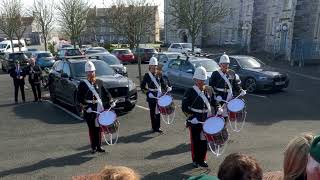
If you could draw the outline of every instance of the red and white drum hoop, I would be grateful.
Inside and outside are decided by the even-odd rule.
[[[228,119],[230,126],[231,130],[235,131],[236,132],[240,132],[241,130],[244,126],[246,118],[246,114],[247,114],[245,102],[242,99],[237,98],[230,100],[227,104],[228,115]]]
[[[172,124],[174,120],[175,116],[175,108],[174,102],[172,96],[168,95],[164,95],[159,98],[158,99],[157,103],[160,114],[163,121],[167,124]]]
[[[110,111],[104,111],[98,114],[98,122],[103,133],[103,138],[104,136],[105,141],[108,145],[112,145],[117,143],[119,135],[119,128],[120,124],[118,120],[117,121],[117,116],[115,112],[108,110]]]
[[[222,118],[214,116],[210,117],[203,123],[203,131],[206,137],[210,150],[214,155],[219,156],[223,154],[226,148],[226,145],[229,138],[229,135],[226,127],[225,120]]]

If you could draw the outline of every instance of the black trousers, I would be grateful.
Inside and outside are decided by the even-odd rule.
[[[86,121],[88,126],[89,132],[89,137],[92,150],[96,150],[101,148],[101,134],[100,127],[96,127],[95,125],[95,121],[96,115],[95,113],[84,113],[84,118]]]
[[[20,89],[23,102],[24,100],[25,102],[25,98],[24,83],[25,85],[24,81],[20,80],[14,80],[14,90],[15,98],[15,102],[18,102],[18,93],[20,87]]]
[[[192,126],[189,127],[190,133],[191,149],[192,161],[195,162],[199,163],[204,161],[206,160],[207,146],[207,141],[205,140],[201,140],[201,135],[202,127]]]
[[[148,102],[150,111],[150,116],[152,128],[154,130],[159,130],[160,128],[160,114],[156,114],[156,111],[155,111],[157,103],[156,101],[150,101],[152,102]]]
[[[40,83],[36,83],[30,82],[31,87],[33,92],[35,102],[36,101],[41,99],[41,87]]]

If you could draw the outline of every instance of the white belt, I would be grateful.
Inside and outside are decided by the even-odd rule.
[[[198,109],[192,108],[189,109],[192,111],[198,113],[206,113],[209,111],[207,109],[205,110]]]
[[[215,90],[222,92],[230,92],[230,90],[228,89],[219,88],[215,88]]]
[[[157,89],[151,89],[149,88],[148,90],[153,92],[157,92],[159,90]]]
[[[95,100],[85,100],[86,103],[90,103],[95,104],[99,101]]]

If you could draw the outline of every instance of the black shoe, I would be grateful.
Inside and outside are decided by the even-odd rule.
[[[92,151],[91,149],[91,154],[94,154],[98,151],[94,149]]]
[[[98,147],[97,152],[105,152],[105,150],[101,148],[99,148]]]
[[[196,162],[193,162],[192,164],[194,168],[198,168],[199,166],[200,165]]]
[[[208,164],[204,161],[199,163],[198,164],[202,167],[208,167]]]

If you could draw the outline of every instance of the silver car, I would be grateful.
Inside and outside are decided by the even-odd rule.
[[[203,66],[207,71],[208,80],[206,82],[207,85],[211,76],[212,72],[216,71],[219,67],[217,63],[211,59],[210,59],[203,57],[180,57],[182,58],[173,59],[169,61],[164,65],[163,69],[163,73],[164,77],[170,84],[172,86],[175,88],[181,88],[186,89],[191,87],[194,85],[193,76],[194,73],[196,68],[200,66]]]

